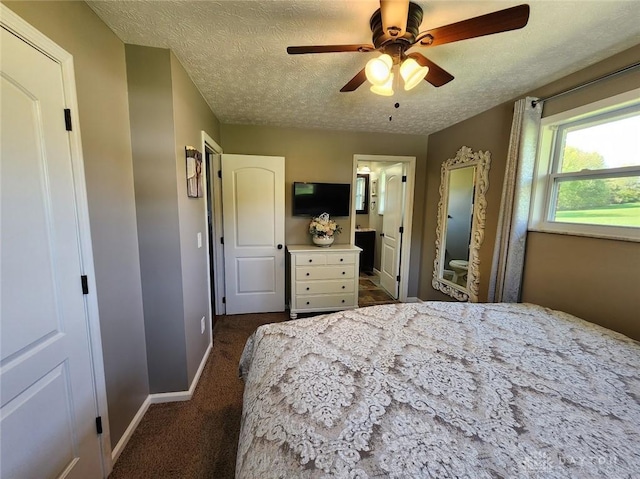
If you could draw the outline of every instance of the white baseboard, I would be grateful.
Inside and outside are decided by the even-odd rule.
[[[421,303],[423,302],[420,298],[416,297],[407,297],[406,302],[409,303]]]
[[[210,342],[188,391],[182,391],[167,393],[161,393],[151,394],[146,398],[122,436],[112,451],[111,455],[112,459],[112,465],[116,462],[151,404],[190,400],[197,385],[212,348],[212,344]]]
[[[202,359],[198,369],[189,388],[189,390],[166,393],[154,393],[149,396],[151,404],[171,402],[184,401],[190,400],[197,385],[212,348],[212,343],[209,343],[208,347]]]
[[[112,464],[115,464],[143,417],[148,409],[151,402],[150,400],[150,396],[147,397],[138,410],[133,419],[112,451],[111,456],[112,460]]]

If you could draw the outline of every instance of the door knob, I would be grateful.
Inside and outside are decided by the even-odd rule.
[[[280,250],[284,247],[283,246],[282,244],[278,244],[277,247],[278,250]]]

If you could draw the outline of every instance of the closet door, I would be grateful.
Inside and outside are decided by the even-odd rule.
[[[64,81],[61,65],[5,29],[1,28],[1,73],[0,82],[2,138],[0,155],[1,201],[1,357],[0,379],[1,389],[0,428],[2,432],[0,466],[0,476],[4,478],[50,478],[59,477],[84,479],[103,477],[100,441],[96,429],[96,396],[89,339],[88,319],[81,280],[83,268],[79,239],[78,206],[76,201],[69,133],[65,129],[64,113],[65,103]]]
[[[275,157],[222,154],[223,225],[224,229],[226,314],[285,311],[284,293],[285,283],[284,214],[284,157]]]

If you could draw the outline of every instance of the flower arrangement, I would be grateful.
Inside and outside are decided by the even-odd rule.
[[[341,232],[341,227],[333,220],[331,220],[328,213],[322,213],[322,214],[312,219],[309,225],[309,232],[312,236],[317,237],[333,237]]]

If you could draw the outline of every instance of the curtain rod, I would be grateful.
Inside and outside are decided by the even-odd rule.
[[[575,91],[591,85],[600,81],[611,78],[618,75],[625,73],[634,69],[640,67],[640,62],[637,62],[620,69],[601,76],[592,80],[586,82],[578,85],[574,87],[546,97],[532,101],[532,107],[535,107],[539,103],[547,101]]]

